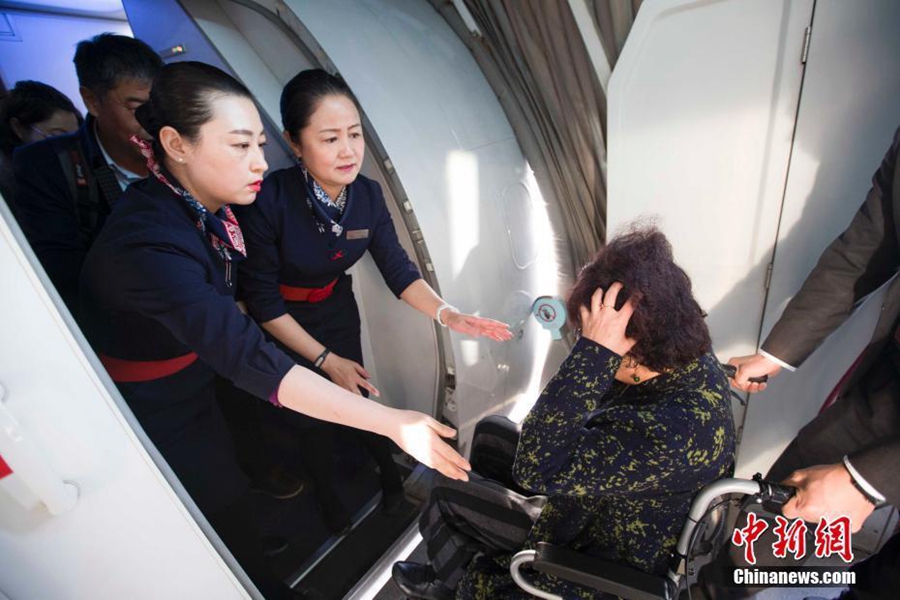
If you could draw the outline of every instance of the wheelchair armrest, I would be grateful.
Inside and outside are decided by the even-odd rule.
[[[535,560],[531,567],[540,572],[630,600],[672,600],[675,594],[673,583],[666,578],[654,575],[615,562],[588,556],[565,548],[542,542],[537,545]]]

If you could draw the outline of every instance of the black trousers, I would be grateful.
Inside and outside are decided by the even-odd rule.
[[[354,437],[372,457],[380,468],[382,489],[386,492],[393,493],[402,491],[402,481],[392,454],[393,443],[385,437],[370,432],[328,423],[288,410],[265,410],[264,415],[264,427],[277,428],[272,422],[281,421],[308,439],[303,444],[304,463],[316,484],[316,489],[325,491],[327,496],[335,497],[333,480],[335,449],[334,436],[339,433]],[[361,344],[361,324],[358,307],[353,293],[351,276],[343,274],[339,278],[332,295],[324,301],[317,303],[288,303],[288,312],[311,336],[337,355],[363,365],[363,356]],[[308,368],[327,379],[328,375],[306,359],[277,341],[273,340],[301,366]],[[368,392],[362,389],[361,394],[368,398]]]
[[[522,547],[529,532],[539,516],[546,501],[546,496],[525,496],[512,491],[497,482],[482,477],[473,472],[469,482],[461,482],[438,475],[436,484],[419,522],[419,529],[425,541],[428,558],[438,578],[449,588],[455,589],[475,555],[480,553],[489,554],[515,551]]]
[[[473,470],[469,475],[469,482],[459,482],[438,474],[428,501],[419,521],[419,528],[425,542],[429,561],[437,576],[448,588],[455,589],[473,558],[480,553],[488,554],[514,551],[520,549],[546,502],[546,496],[533,495],[517,486],[512,478],[512,468],[521,427],[507,418],[495,415],[484,418],[475,427],[472,443],[471,460]]]
[[[780,482],[796,470],[817,465],[839,463],[844,456],[897,436],[900,431],[900,373],[897,366],[897,350],[890,346],[879,358],[872,367],[827,410],[808,423],[777,459],[765,478]],[[856,574],[857,582],[849,596],[862,599],[895,598],[900,590],[900,534],[895,534],[875,556],[852,567]],[[701,581],[707,596],[714,598],[743,598],[760,591],[760,588],[728,588],[732,567],[748,565],[743,559],[743,549],[729,544],[728,552],[722,551],[715,560],[701,571]],[[771,544],[776,540],[771,525],[754,545],[758,566],[788,566],[790,562],[773,557]],[[746,523],[746,512],[738,516],[738,524]]]

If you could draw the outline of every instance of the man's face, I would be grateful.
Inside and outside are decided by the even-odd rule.
[[[144,139],[148,137],[135,118],[134,113],[137,107],[149,100],[151,80],[128,78],[120,80],[114,88],[99,96],[82,87],[82,95],[89,112],[97,119],[98,125],[107,137],[112,138],[122,144],[129,144],[129,138],[136,134]]]

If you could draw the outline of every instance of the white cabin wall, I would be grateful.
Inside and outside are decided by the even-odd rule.
[[[867,195],[872,180],[900,122],[900,38],[900,4],[892,0],[870,0],[848,3],[837,0],[817,0],[805,77],[781,219],[761,339],[763,341],[828,244],[844,230]],[[765,472],[797,430],[816,415],[828,395],[868,342],[880,311],[880,293],[869,300],[793,374],[782,372],[764,393],[752,397],[746,417],[738,464],[739,473],[747,476],[757,471]]]
[[[11,39],[0,38],[0,75],[9,90],[18,80],[36,80],[53,86],[70,98],[83,115],[87,113],[80,95],[75,69],[72,61],[77,43],[101,33],[109,32],[132,37],[132,30],[126,21],[121,20],[59,15],[8,10],[0,10],[0,20],[6,15],[16,36]]]
[[[609,83],[609,230],[642,215],[660,215],[660,225],[673,243],[676,258],[691,276],[698,301],[705,308],[719,359],[753,353],[828,243],[840,232],[863,200],[871,178],[900,119],[900,80],[890,74],[900,71],[900,6],[888,0],[840,1],[743,2],[739,0],[649,0],[643,4]],[[766,392],[752,397],[745,421],[741,407],[735,403],[736,422],[744,425],[738,459],[738,475],[764,472],[802,425],[815,415],[825,396],[857,355],[874,325],[872,311],[860,311],[854,322],[836,332],[797,375],[781,374]],[[805,28],[813,23],[805,74],[801,59]],[[771,288],[766,291],[766,271],[772,262]]]
[[[786,2],[745,2],[741,0],[649,1],[643,4],[610,80],[608,121],[609,171],[608,229],[612,233],[624,223],[642,215],[659,215],[659,224],[672,243],[677,261],[690,275],[698,301],[707,312],[715,349],[721,359],[755,351],[764,306],[766,269],[773,253],[803,72],[800,61],[804,32],[812,17],[813,0]]]

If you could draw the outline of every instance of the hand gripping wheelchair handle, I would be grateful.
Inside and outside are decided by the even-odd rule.
[[[795,494],[797,490],[795,487],[763,480],[758,472],[753,478],[761,487],[759,494],[761,500],[771,506],[774,505],[780,508],[790,500]]]
[[[723,370],[727,376],[731,379],[735,377],[737,373],[737,367],[729,364],[721,363],[720,365]],[[749,382],[754,383],[764,383],[768,381],[769,377],[768,375],[757,377],[752,377],[748,379]]]

